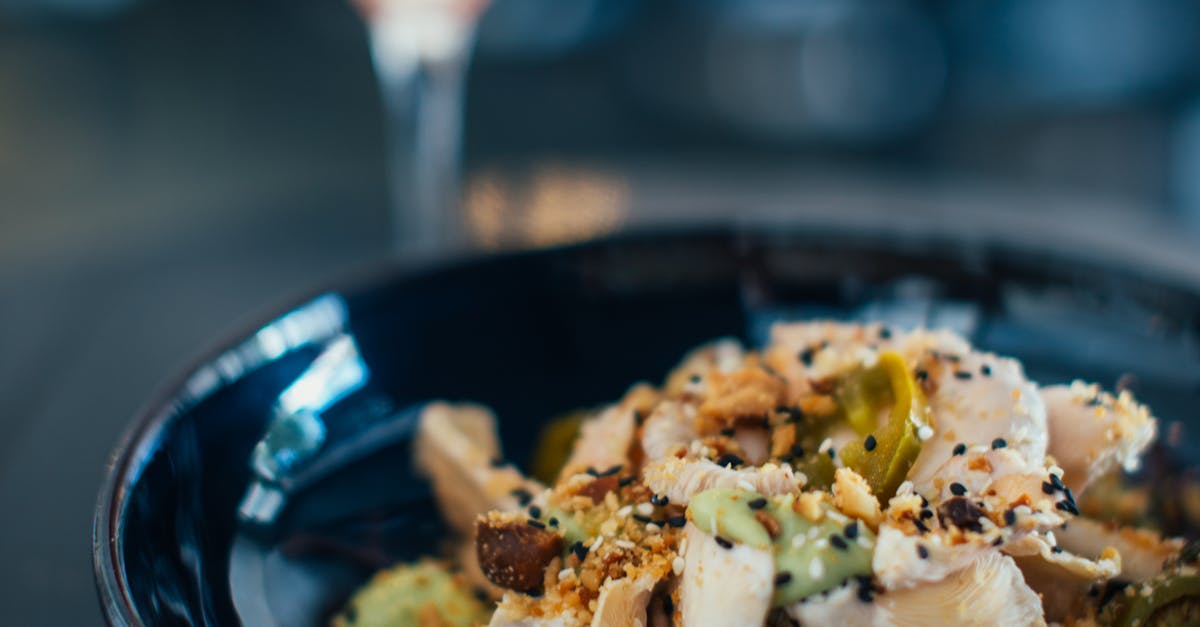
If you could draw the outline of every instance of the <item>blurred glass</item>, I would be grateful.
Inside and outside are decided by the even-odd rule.
[[[1103,107],[1175,91],[1196,75],[1200,49],[1200,3],[1187,0],[964,0],[947,3],[947,28],[961,61],[959,65],[960,100],[972,108],[988,110],[1050,108],[1055,109]]]
[[[650,24],[639,32],[625,68],[637,97],[663,113],[683,113],[693,126],[723,128],[755,141],[773,144],[802,142],[874,144],[910,134],[926,124],[942,102],[947,59],[932,15],[920,4],[907,2],[743,0],[712,0],[676,7],[664,30]]]
[[[387,119],[393,246],[397,254],[422,256],[457,249],[462,243],[462,229],[459,223],[459,165],[461,149],[464,84],[479,18],[489,0],[354,0],[368,24],[371,49]]]

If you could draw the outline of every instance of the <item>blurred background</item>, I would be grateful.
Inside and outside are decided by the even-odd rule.
[[[99,623],[88,554],[94,500],[108,454],[140,405],[215,340],[335,278],[400,259],[561,244],[629,228],[755,219],[935,230],[966,238],[1025,237],[1098,255],[1134,251],[1195,275],[1200,263],[1200,0],[492,0],[311,0],[0,0],[0,513],[0,623],[19,625]]]

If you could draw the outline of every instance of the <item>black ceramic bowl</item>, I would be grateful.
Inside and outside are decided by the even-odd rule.
[[[320,624],[375,567],[436,549],[441,527],[425,484],[411,473],[408,445],[402,441],[340,471],[294,498],[277,525],[267,534],[240,528],[235,513],[250,478],[248,459],[279,393],[308,365],[331,334],[344,331],[356,340],[368,372],[367,395],[393,408],[430,398],[471,399],[495,408],[509,459],[524,461],[540,423],[562,411],[614,399],[635,379],[658,380],[690,346],[714,337],[732,335],[757,344],[773,320],[821,317],[886,320],[898,326],[950,326],[980,346],[1023,359],[1030,376],[1044,383],[1083,377],[1111,386],[1121,378],[1165,420],[1189,424],[1200,396],[1200,282],[1155,280],[1144,267],[1076,259],[1017,246],[766,230],[720,230],[633,235],[566,248],[510,254],[413,271],[394,271],[354,287],[325,293],[223,347],[159,397],[136,421],[119,446],[98,502],[93,558],[101,604],[112,625]]]

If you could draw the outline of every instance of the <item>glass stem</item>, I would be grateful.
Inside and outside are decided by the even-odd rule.
[[[392,244],[396,255],[422,257],[456,251],[462,247],[464,238],[459,206],[460,172],[465,81],[474,36],[475,20],[455,20],[451,15],[399,12],[372,24],[371,42],[386,117],[391,214]],[[403,21],[404,28],[389,28],[389,22]],[[431,25],[431,30],[416,33],[422,23]],[[429,32],[441,33],[441,37],[430,37]]]

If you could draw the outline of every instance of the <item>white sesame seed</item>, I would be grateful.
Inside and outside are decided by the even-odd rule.
[[[832,438],[826,438],[818,445],[818,451],[823,453],[832,448]]]
[[[687,553],[688,545],[688,541],[686,537],[679,543],[678,553],[680,557],[685,557]]]
[[[812,579],[816,580],[820,579],[824,576],[825,570],[824,564],[819,557],[815,557],[810,561],[809,568],[809,574]]]
[[[589,552],[593,552],[597,550],[601,545],[603,540],[603,536],[597,536],[597,537],[589,549]]]
[[[648,502],[640,503],[636,506],[637,513],[643,516],[649,516],[653,514],[654,509],[652,504]]]
[[[744,490],[753,492],[755,489],[754,485],[744,479],[738,481],[736,485],[740,488]]]
[[[615,544],[619,547],[627,549],[633,549],[636,545],[632,542],[628,540],[622,539],[615,540]]]
[[[564,581],[574,574],[574,570],[570,568],[565,568],[560,570],[558,574],[558,581]]]
[[[865,536],[860,534],[856,541],[862,548],[867,549],[872,549],[873,543],[870,539]]]
[[[632,505],[626,505],[617,511],[617,516],[623,518],[628,516],[632,511]]]
[[[799,533],[792,537],[791,546],[794,548],[799,548],[805,544],[807,538],[804,534]]]
[[[673,573],[677,576],[681,575],[683,571],[685,566],[685,562],[683,558],[677,555],[672,562],[672,569]]]
[[[933,437],[934,433],[933,429],[928,425],[922,425],[918,430],[918,435],[919,439],[923,441],[928,440]]]

